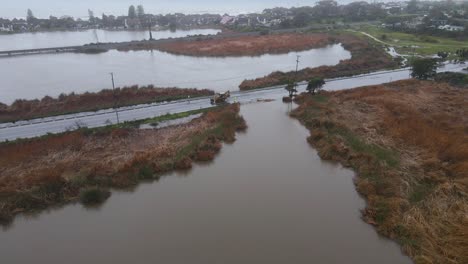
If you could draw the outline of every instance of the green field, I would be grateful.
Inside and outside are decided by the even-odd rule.
[[[448,52],[452,53],[463,47],[468,48],[468,41],[459,41],[454,39],[432,36],[411,34],[398,32],[383,28],[374,26],[367,26],[361,28],[359,31],[365,32],[369,34],[390,46],[393,46],[400,54],[407,55],[433,55],[440,51]]]

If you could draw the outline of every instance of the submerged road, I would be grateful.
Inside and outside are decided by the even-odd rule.
[[[59,133],[83,127],[94,128],[116,123],[117,121],[116,115],[114,109],[108,109],[95,112],[89,112],[37,119],[26,121],[20,121],[13,123],[4,123],[0,124],[0,142],[22,138],[29,138],[41,136],[51,133]],[[211,107],[209,97],[201,97],[201,98],[154,104],[149,104],[118,108],[120,122],[139,120],[164,115],[169,113],[172,114]],[[390,71],[384,71],[350,77],[340,78],[327,80],[324,90],[336,90],[349,89],[362,86],[386,83],[399,80],[408,79],[410,72],[408,68]],[[230,102],[248,103],[263,99],[280,99],[286,95],[283,85],[256,90],[231,92]],[[453,64],[448,64],[438,70],[440,71],[461,71],[467,65]],[[305,91],[306,83],[304,82],[298,86],[299,93]]]

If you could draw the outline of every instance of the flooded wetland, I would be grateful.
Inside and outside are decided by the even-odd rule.
[[[468,5],[454,1],[406,3],[321,1],[314,3],[256,1],[266,9],[256,12],[249,3],[238,3],[234,14],[227,3],[213,1],[166,4],[178,8],[165,10],[165,3],[94,0],[90,3],[71,3],[68,10],[60,3],[26,0],[8,3],[0,16],[0,264],[73,263],[251,264],[339,264],[463,264],[468,263],[468,135],[468,67],[467,27]],[[217,5],[223,11],[211,13]]]
[[[373,228],[360,219],[360,210],[366,206],[353,187],[353,172],[338,165],[322,161],[306,141],[309,132],[297,121],[288,116],[289,105],[275,102],[247,104],[241,107],[241,113],[249,125],[248,131],[237,135],[237,140],[234,144],[224,146],[221,152],[212,163],[197,165],[188,173],[175,173],[162,178],[157,182],[141,184],[131,192],[115,192],[99,209],[86,209],[81,205],[77,204],[41,213],[34,217],[18,216],[11,226],[2,231],[0,253],[5,263],[26,263],[39,260],[44,263],[126,263],[131,262],[150,263],[154,262],[169,263],[241,263],[412,263],[401,252],[396,243],[379,237]],[[28,254],[24,254],[23,248],[28,248]]]
[[[100,54],[53,54],[0,58],[0,91],[1,95],[0,102],[10,104],[16,99],[36,99],[47,95],[56,97],[62,93],[72,93],[95,92],[111,87],[109,72],[114,72],[117,86],[145,85],[152,84],[157,87],[204,88],[211,89],[216,91],[237,90],[240,83],[247,78],[261,77],[277,70],[288,71],[295,69],[296,54],[301,56],[303,63],[299,64],[300,69],[325,65],[333,65],[338,64],[340,60],[347,59],[351,56],[340,44],[296,53],[292,52],[288,54],[220,58],[181,56],[158,51],[131,51],[127,52],[111,51]],[[26,72],[30,78],[24,78]]]

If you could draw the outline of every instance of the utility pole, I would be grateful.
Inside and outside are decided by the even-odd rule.
[[[118,111],[117,107],[117,103],[116,99],[115,88],[114,75],[111,71],[110,76],[111,74],[112,85],[113,93],[114,105],[114,109],[116,116],[117,120],[117,124],[120,124]]]
[[[151,28],[152,24],[151,16],[149,19],[149,23],[148,27],[149,31],[149,40],[152,41],[153,39]]]
[[[294,88],[298,87],[297,86],[297,82],[298,68],[300,60],[301,55],[300,57],[300,55],[296,55],[297,59],[296,60],[296,66],[295,77]]]
[[[297,56],[296,65],[295,78],[296,83],[297,81],[298,67],[300,61],[300,57],[302,56],[299,55],[295,55]]]

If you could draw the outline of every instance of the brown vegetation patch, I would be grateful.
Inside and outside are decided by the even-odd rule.
[[[157,88],[151,85],[143,87],[135,86],[119,88],[115,89],[115,93],[110,89],[105,89],[99,92],[93,93],[88,92],[81,94],[72,93],[67,95],[63,94],[56,98],[46,96],[40,100],[16,100],[12,105],[8,106],[0,104],[0,122],[8,122],[65,114],[89,111],[94,111],[111,108],[115,106],[125,106],[182,99],[189,97],[195,97],[212,95],[215,92],[205,89],[201,90],[193,89],[169,88]]]
[[[341,62],[334,66],[322,66],[314,68],[307,68],[298,72],[297,77],[295,72],[274,72],[267,76],[251,80],[244,80],[239,86],[241,90],[248,90],[285,84],[289,83],[291,80],[300,81],[308,80],[314,77],[327,78],[332,78],[355,75],[383,69],[394,68],[399,65],[379,46],[375,46],[376,44],[369,42],[363,38],[347,34],[337,34],[330,38],[336,43],[341,43],[346,50],[350,51],[352,55],[351,59],[339,61]]]
[[[235,104],[210,111],[186,124],[159,129],[130,129],[114,128],[101,131],[89,130],[82,130],[40,138],[0,144],[0,220],[6,221],[11,220],[16,213],[32,211],[60,203],[77,200],[81,192],[87,200],[99,199],[100,191],[82,192],[91,188],[102,190],[113,187],[122,189],[136,184],[141,180],[158,179],[162,173],[174,170],[186,170],[191,168],[193,160],[200,161],[211,161],[222,146],[221,141],[234,142],[236,130],[246,129],[245,121],[239,114],[239,105]]]
[[[292,33],[288,34],[280,34],[256,36],[249,36],[203,39],[196,41],[188,41],[184,40],[165,43],[151,44],[151,43],[134,47],[129,47],[124,50],[148,50],[155,49],[175,54],[194,56],[219,57],[230,56],[257,56],[265,54],[273,54],[286,53],[294,51],[302,51],[322,47],[332,43],[327,34],[301,34]]]
[[[312,131],[308,141],[317,148],[321,158],[335,160],[355,169],[359,175],[355,180],[358,191],[369,201],[367,207],[363,212],[363,218],[369,223],[375,225],[379,233],[398,241],[404,251],[418,263],[468,263],[468,91],[452,87],[447,84],[423,81],[405,80],[382,85],[325,93],[319,96],[303,95],[298,98],[299,107],[292,113]]]

